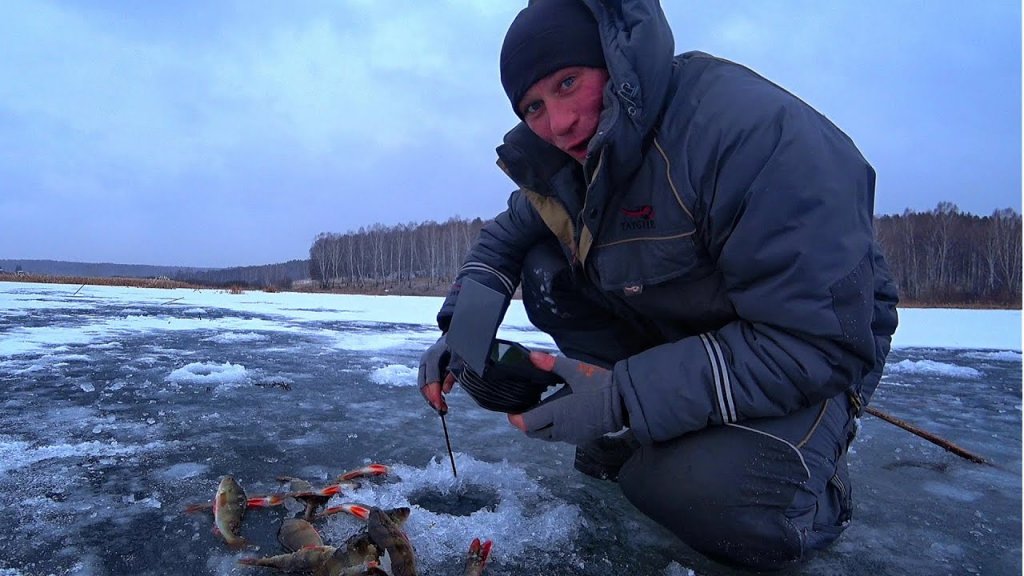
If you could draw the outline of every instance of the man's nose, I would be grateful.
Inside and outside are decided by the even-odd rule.
[[[553,135],[558,136],[564,135],[570,132],[577,120],[577,115],[573,107],[565,104],[559,104],[549,107],[548,111],[550,128]]]

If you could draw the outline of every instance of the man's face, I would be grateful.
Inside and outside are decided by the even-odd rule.
[[[519,105],[519,111],[529,128],[542,139],[568,154],[581,163],[585,161],[588,143],[595,133],[603,103],[603,90],[609,78],[608,71],[602,68],[578,67],[568,67],[559,70],[537,81],[525,94]]]

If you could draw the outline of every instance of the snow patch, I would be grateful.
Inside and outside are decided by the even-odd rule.
[[[393,386],[412,386],[417,384],[418,369],[414,369],[400,364],[395,364],[376,369],[370,375],[370,379],[379,384],[383,384]]]
[[[203,339],[207,341],[223,344],[228,344],[246,342],[252,342],[265,340],[268,338],[264,335],[252,332],[246,332],[242,333],[236,332],[227,332]]]
[[[4,438],[0,438],[0,474],[4,474],[9,471],[28,466],[44,460],[71,458],[90,456],[119,456],[151,451],[164,447],[166,443],[154,442],[143,445],[121,444],[114,440],[109,442],[89,441],[76,444],[69,444],[65,443],[32,447],[28,442]]]
[[[988,352],[978,351],[976,352],[969,352],[965,354],[966,357],[978,359],[997,361],[1018,363],[1022,362],[1022,355],[1020,352],[1008,351],[996,351]]]
[[[973,368],[929,360],[905,360],[892,364],[887,365],[886,369],[890,374],[894,373],[905,374],[920,374],[946,376],[961,378],[977,378],[981,376],[981,372]]]
[[[198,362],[193,362],[173,371],[166,377],[167,381],[178,384],[225,385],[233,385],[244,383],[248,378],[247,370],[243,366],[226,362],[222,364]]]
[[[114,341],[103,344],[95,344],[90,346],[91,349],[98,350],[104,350],[121,349],[122,347],[121,343],[117,341]]]

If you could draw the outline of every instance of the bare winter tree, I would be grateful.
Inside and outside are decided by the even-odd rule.
[[[994,211],[990,219],[990,223],[987,229],[986,247],[989,264],[990,284],[994,290],[1002,290],[1007,293],[1021,295],[1022,259],[1021,245],[1022,225],[1021,217],[1014,210],[1007,208]]]
[[[887,258],[905,303],[940,305],[981,304],[1019,307],[1021,299],[1021,216],[1012,209],[998,210],[986,218],[964,213],[953,203],[941,202],[933,210],[920,213],[908,210],[901,214],[876,217],[876,238]],[[411,293],[441,293],[453,280],[484,224],[480,219],[468,220],[455,217],[441,223],[432,221],[392,226],[377,224],[341,235],[328,233],[317,234],[311,247],[307,272],[321,289],[337,286],[363,290],[398,290]],[[276,276],[264,275],[253,281],[265,282]]]
[[[992,216],[983,218],[960,212],[952,203],[940,203],[934,211],[918,213],[909,210],[898,216],[882,216],[877,219],[877,237],[900,288],[901,298],[906,302],[935,305],[983,304],[1020,307],[1021,298],[1021,216],[1011,209],[998,210]]]

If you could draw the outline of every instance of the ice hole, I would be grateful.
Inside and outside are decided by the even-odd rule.
[[[433,513],[455,516],[468,516],[480,510],[491,512],[495,510],[501,499],[497,491],[489,487],[475,485],[463,484],[458,489],[443,491],[430,487],[418,490],[409,495],[409,502]]]

